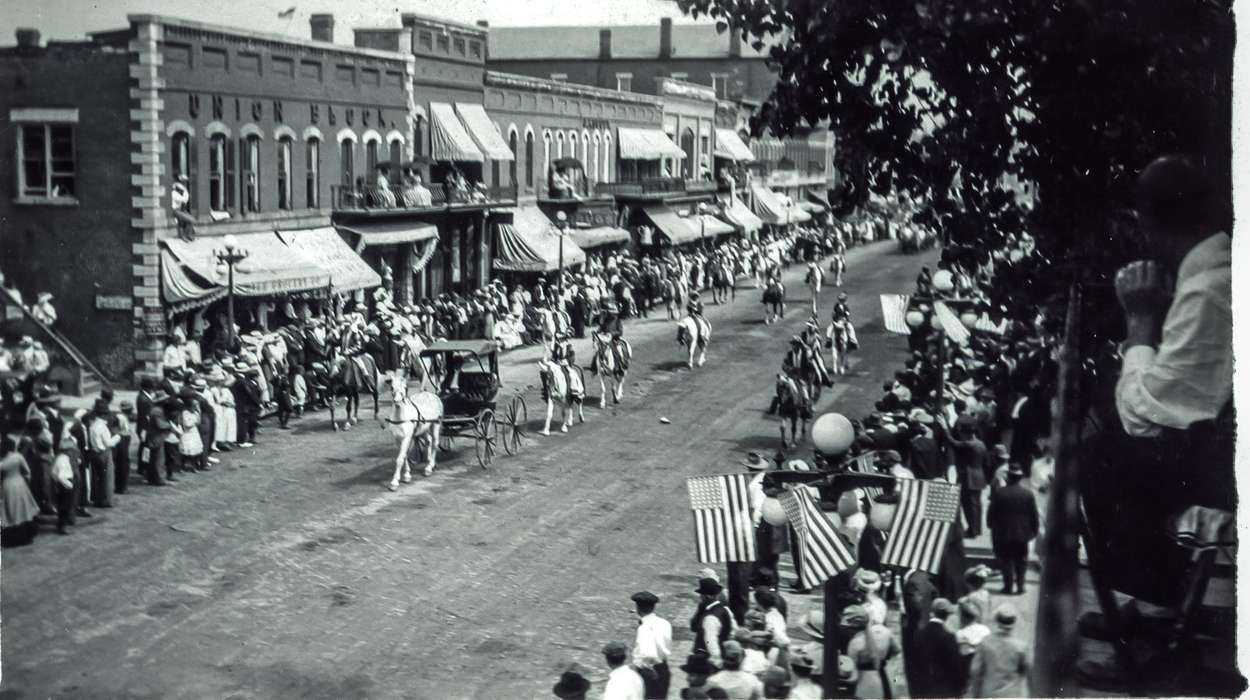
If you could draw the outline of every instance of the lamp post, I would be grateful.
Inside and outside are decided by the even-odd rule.
[[[228,284],[227,289],[227,306],[228,346],[233,347],[236,339],[234,317],[234,271],[237,264],[248,257],[249,253],[246,249],[240,247],[234,235],[226,235],[223,240],[224,248],[214,251],[219,264],[227,267]]]
[[[561,304],[563,303],[563,285],[564,263],[564,242],[567,225],[567,214],[563,211],[558,211],[556,216],[559,245],[557,294]]]
[[[700,223],[700,247],[706,249],[705,234],[706,225],[705,218],[708,208],[706,202],[699,202],[696,208]]]

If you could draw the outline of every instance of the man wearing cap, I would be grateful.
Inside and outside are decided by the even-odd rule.
[[[954,464],[957,480],[961,487],[961,505],[968,527],[965,532],[965,537],[974,538],[980,535],[982,527],[982,515],[981,511],[982,493],[986,486],[985,472],[986,464],[986,447],[975,435],[976,421],[969,416],[961,416],[955,420],[954,431],[948,431],[943,421],[937,422],[937,433],[952,449],[951,457]]]
[[[945,475],[938,465],[938,446],[931,429],[934,422],[933,416],[924,410],[915,412],[913,419],[915,426],[912,438],[909,445],[910,468],[917,479],[932,479],[941,478]]]
[[[645,692],[643,680],[639,673],[626,664],[627,654],[627,649],[624,643],[613,641],[603,647],[603,653],[606,663],[610,670],[603,696],[603,700],[645,700]]]
[[[668,661],[672,648],[672,628],[670,623],[654,613],[659,598],[646,590],[634,594],[631,598],[635,604],[639,622],[632,654],[634,663],[653,672],[652,678],[648,678],[648,673],[643,676],[646,687],[646,699],[667,698],[671,677]]]
[[[912,650],[917,658],[913,662],[916,667],[915,679],[909,686],[911,696],[917,698],[950,698],[961,697],[964,691],[963,682],[962,660],[958,643],[953,632],[948,629],[947,621],[956,607],[946,598],[938,598],[933,603],[928,621],[917,631]]]
[[[92,503],[97,507],[112,508],[115,483],[114,468],[111,455],[120,442],[120,437],[112,434],[108,425],[108,419],[111,413],[107,400],[100,398],[95,401],[91,415],[87,420],[87,445],[86,456],[90,469],[90,495]]]
[[[995,631],[978,645],[972,660],[966,698],[992,698],[1025,697],[1029,696],[1028,677],[1031,663],[1025,642],[1012,636],[1018,616],[1016,609],[1007,602],[995,609],[994,617]]]
[[[700,603],[691,622],[691,630],[695,633],[694,651],[707,653],[710,664],[716,667],[721,666],[722,646],[729,638],[733,625],[731,614],[720,598],[723,588],[714,578],[700,578],[696,591],[700,597]]]
[[[261,405],[261,390],[257,380],[260,370],[256,367],[251,367],[241,362],[236,364],[235,369],[240,376],[231,387],[235,402],[239,439],[239,446],[245,448],[254,446],[255,438]]]
[[[732,700],[763,700],[763,683],[756,676],[740,669],[746,653],[740,643],[731,639],[723,643],[722,669],[708,678],[708,686],[722,688]]]
[[[794,677],[788,697],[791,700],[820,700],[827,697],[821,686],[813,677],[818,677],[819,658],[824,652],[818,645],[805,645],[791,649],[789,655],[789,661]],[[854,674],[854,667],[851,663],[850,670]]]
[[[1039,516],[1037,502],[1032,492],[1022,482],[1025,473],[1018,465],[1012,464],[1008,470],[1007,484],[993,492],[990,497],[987,519],[991,534],[992,545],[996,556],[1002,564],[1004,581],[1003,594],[1024,593],[1029,543],[1037,536],[1039,529]]]

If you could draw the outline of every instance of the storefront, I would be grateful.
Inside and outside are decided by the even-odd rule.
[[[505,281],[510,284],[518,277],[546,276],[561,269],[570,270],[583,266],[587,260],[583,251],[567,232],[563,232],[535,205],[523,205],[495,213],[492,217],[496,240],[493,268],[497,271],[504,273]]]

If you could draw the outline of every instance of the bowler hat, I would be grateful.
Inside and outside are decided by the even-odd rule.
[[[1008,468],[1007,475],[1012,478],[1020,478],[1026,476],[1021,465],[1017,463],[1011,463]]]
[[[93,407],[93,412],[99,415],[106,415],[111,411],[107,400],[98,397],[94,402]]]
[[[681,670],[688,674],[710,675],[717,670],[710,664],[709,656],[705,653],[695,653],[689,655],[686,662],[680,666]]]
[[[700,578],[696,590],[696,592],[702,595],[717,596],[720,594],[723,588],[719,582],[711,578]]]
[[[589,689],[591,684],[584,676],[574,671],[567,671],[562,674],[558,683],[552,688],[552,692],[557,698],[568,699],[584,696]]]
[[[656,595],[647,591],[642,591],[636,593],[631,596],[631,600],[639,604],[653,606],[657,604],[659,599]]]
[[[624,643],[617,641],[611,641],[602,647],[602,653],[606,656],[624,656],[628,650]]]
[[[1018,614],[1014,606],[1009,603],[1003,603],[996,608],[993,613],[994,619],[1000,628],[1011,629],[1017,623]]]

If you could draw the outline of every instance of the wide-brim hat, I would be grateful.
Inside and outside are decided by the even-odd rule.
[[[1002,629],[1012,629],[1015,625],[1018,618],[1018,614],[1014,606],[1009,603],[1003,603],[996,608],[993,613],[994,622]]]
[[[768,469],[771,464],[756,452],[750,452],[742,462],[743,466],[752,471],[763,471]]]
[[[702,595],[717,596],[723,591],[723,587],[717,580],[710,578],[701,578],[698,583],[695,592]]]
[[[1019,463],[1011,463],[1008,467],[1007,475],[1010,477],[1024,477],[1025,475],[1023,468]]]
[[[996,444],[991,449],[990,456],[1005,460],[1010,458],[1010,453],[1004,444]]]
[[[877,572],[864,568],[860,568],[856,573],[854,579],[855,586],[865,592],[875,592],[881,589],[882,582],[881,577]]]
[[[716,672],[716,668],[711,665],[708,655],[704,653],[695,653],[687,656],[687,661],[680,666],[680,669],[687,674],[710,675]]]
[[[105,415],[111,412],[108,400],[98,398],[94,401],[92,411],[98,415]]]
[[[970,568],[965,571],[965,579],[972,580],[974,579],[983,581],[988,580],[991,573],[991,571],[989,567],[983,564],[979,564]]]
[[[552,692],[556,697],[564,699],[576,698],[585,695],[588,691],[591,685],[588,679],[587,679],[579,673],[572,671],[567,671],[562,674],[558,683],[553,686]]]

